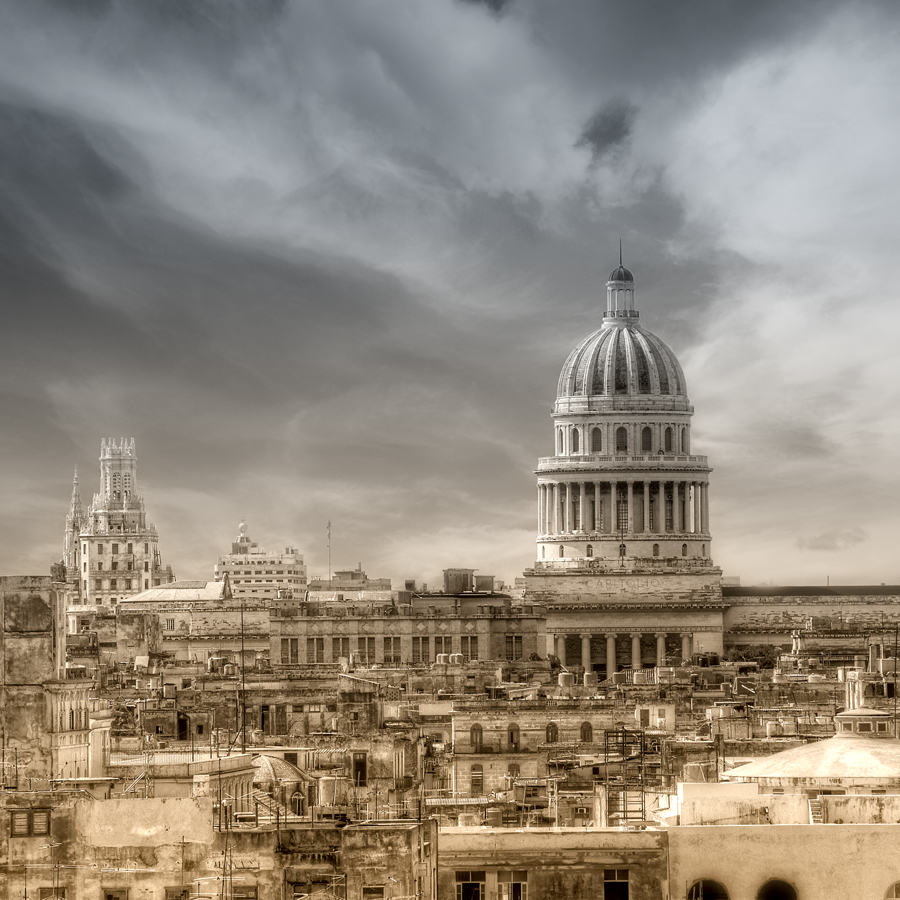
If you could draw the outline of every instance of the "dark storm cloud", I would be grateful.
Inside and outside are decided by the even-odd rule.
[[[576,142],[576,146],[584,146],[590,149],[594,160],[598,160],[611,150],[620,145],[628,138],[638,108],[622,99],[612,101],[592,116]]]

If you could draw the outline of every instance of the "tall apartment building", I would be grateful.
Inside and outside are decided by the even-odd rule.
[[[116,439],[101,440],[100,467],[100,491],[94,495],[90,509],[85,513],[81,499],[76,470],[71,501],[66,523],[63,563],[65,567],[67,587],[67,605],[115,605],[120,599],[175,580],[171,567],[163,566],[158,547],[158,533],[155,525],[147,523],[143,496],[137,490],[135,439]]]
[[[232,545],[231,553],[219,557],[214,570],[214,580],[221,581],[227,573],[233,597],[274,597],[288,593],[295,594],[304,592],[307,587],[307,570],[303,557],[295,547],[285,547],[283,552],[272,552],[264,550],[248,536],[246,523],[242,520],[239,525],[239,533]]]

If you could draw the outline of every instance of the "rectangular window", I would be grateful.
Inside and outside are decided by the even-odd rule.
[[[527,900],[527,871],[521,870],[515,871],[500,871],[497,873],[498,885],[498,900]]]
[[[485,889],[485,885],[486,879],[484,871],[456,871],[456,900],[485,900],[486,896]]]
[[[117,590],[117,582],[115,578],[111,578],[110,581],[110,590]]]
[[[11,812],[11,824],[10,833],[12,837],[29,836],[44,836],[50,834],[50,809],[24,809],[22,810],[15,810]]]
[[[367,786],[367,759],[365,751],[353,751],[351,758],[351,780],[354,786],[359,787],[363,787]]]
[[[400,637],[384,637],[384,661],[386,665],[400,665]]]
[[[111,550],[112,554],[118,554],[119,550],[119,546],[118,543],[113,543],[112,546]]]
[[[98,578],[95,582],[95,590],[97,591],[101,591],[102,589],[102,581]]]
[[[440,654],[448,654],[452,653],[452,636],[435,636],[435,655]]]
[[[461,636],[461,652],[465,662],[478,660],[478,637],[474,635],[470,636]]]
[[[144,545],[144,552],[146,555],[149,551],[149,544],[145,542]]]
[[[629,886],[628,869],[609,869],[604,871],[604,892],[603,896],[604,900],[629,900]]]
[[[128,900],[128,893],[127,889],[108,889],[103,889],[103,900]]]
[[[332,658],[335,663],[341,657],[349,658],[350,652],[350,641],[349,637],[333,637],[332,654]]]
[[[144,582],[144,588],[145,590],[149,589],[149,579],[145,579]]]
[[[100,543],[97,546],[97,553],[99,554],[103,554],[104,550],[104,544]]]
[[[102,561],[99,561],[97,564],[97,570],[99,571],[103,571],[103,565]]]
[[[324,637],[307,638],[307,663],[324,663]]]
[[[506,659],[510,661],[521,660],[523,656],[523,637],[520,635],[506,635],[505,639],[506,647]]]
[[[39,890],[39,900],[65,900],[66,892],[64,887],[41,887]]]
[[[111,570],[116,571],[118,570],[118,562],[116,561],[112,561],[111,566]]]
[[[172,618],[166,618],[165,631],[173,631],[175,628],[175,620]]]
[[[384,887],[379,885],[364,885],[362,889],[362,900],[383,900],[384,896]]]
[[[127,551],[129,554],[133,553],[133,544],[128,542],[127,547]]]
[[[376,662],[375,651],[375,637],[358,637],[358,650],[360,657],[360,662],[364,665],[370,665]]]
[[[412,661],[414,664],[419,663],[427,663],[431,662],[430,653],[430,638],[426,636],[422,637],[413,637],[412,642]]]
[[[191,893],[191,887],[167,887],[165,889],[164,900],[189,900]]]

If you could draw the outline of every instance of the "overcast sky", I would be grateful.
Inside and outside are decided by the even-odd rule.
[[[471,0],[81,0],[12,0],[0,10],[0,413],[3,573],[45,573],[60,556],[73,469],[78,466],[85,502],[99,486],[97,459],[102,436],[136,438],[139,483],[163,553],[180,578],[208,578],[246,516],[250,535],[264,547],[299,546],[313,574],[327,572],[325,523],[332,521],[334,567],[362,565],[373,575],[438,583],[441,569],[460,565],[511,579],[534,560],[536,458],[552,453],[551,405],[566,353],[601,322],[607,277],[622,237],[644,325],[671,345],[683,364],[694,409],[693,449],[710,457],[713,548],[716,563],[746,583],[900,583],[898,508],[900,209],[900,7],[894,2]]]

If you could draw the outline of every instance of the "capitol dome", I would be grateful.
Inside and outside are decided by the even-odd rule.
[[[685,381],[682,369],[673,351],[659,338],[632,321],[610,318],[605,320],[603,326],[585,339],[570,353],[562,369],[557,392],[557,400],[642,395],[687,399]]]

